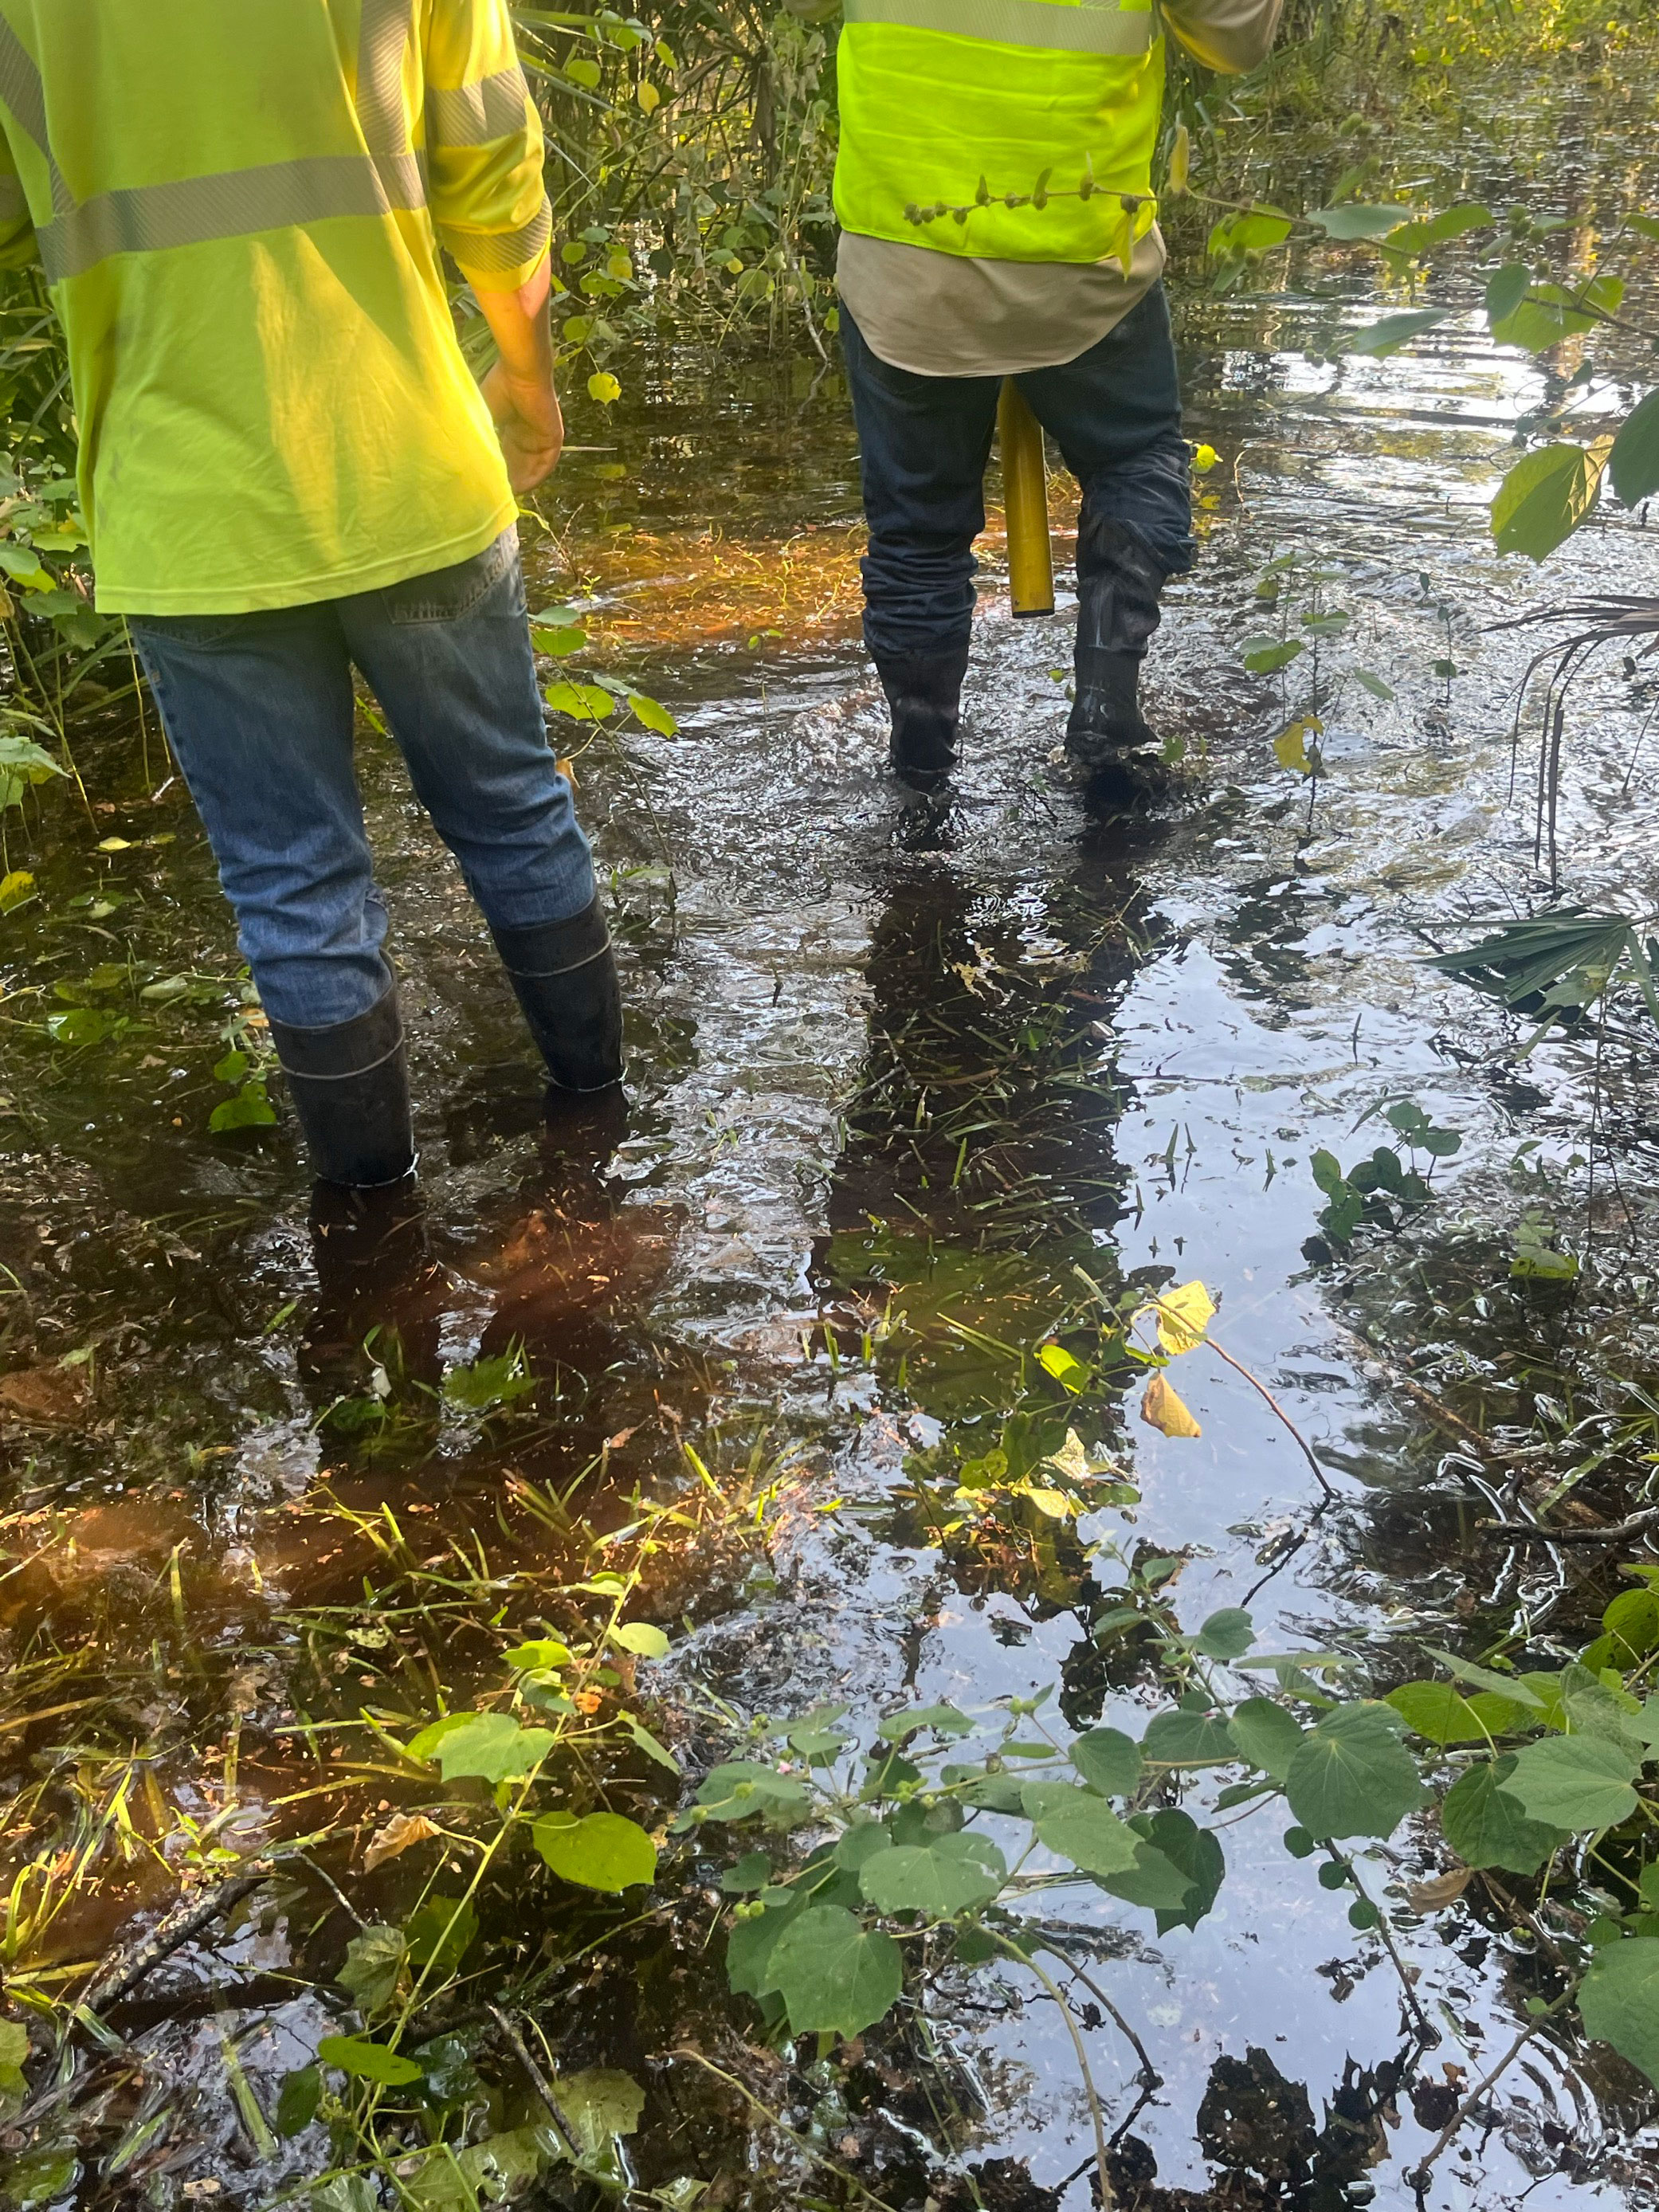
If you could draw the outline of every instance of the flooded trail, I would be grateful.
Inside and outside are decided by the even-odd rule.
[[[320,1801],[362,1846],[397,1796],[354,1769],[350,1790],[317,1780],[342,1732],[456,1710],[498,1664],[500,1621],[558,1634],[567,1592],[630,1529],[653,1485],[686,1501],[650,1571],[672,1655],[639,1676],[688,1770],[721,1755],[714,1701],[750,1716],[950,1702],[978,1711],[1056,1683],[1073,1729],[1146,1717],[1141,1660],[1124,1621],[1152,1591],[1185,1627],[1247,1605],[1264,1650],[1341,1650],[1398,1681],[1420,1647],[1590,1623],[1618,1585],[1615,1559],[1504,1543],[1475,1526],[1506,1473],[1480,1446],[1559,1432],[1605,1400],[1583,1362],[1595,1326],[1566,1292],[1511,1277],[1517,1223],[1583,1224],[1623,1375],[1659,1375],[1651,1313],[1658,1121],[1650,1053],[1553,1036],[1517,1065],[1510,1024],[1422,963],[1470,918],[1537,898],[1529,744],[1510,744],[1532,634],[1492,629],[1528,608],[1591,592],[1659,591],[1659,539],[1610,510],[1552,562],[1547,577],[1492,554],[1483,508],[1516,423],[1558,386],[1455,320],[1393,361],[1323,361],[1331,323],[1376,312],[1370,263],[1332,252],[1273,300],[1188,301],[1182,323],[1191,434],[1214,446],[1204,556],[1171,594],[1151,670],[1154,708],[1187,741],[1192,797],[1149,819],[1092,817],[1057,751],[1064,721],[1065,610],[1051,624],[1008,618],[994,530],[969,679],[964,763],[942,805],[907,799],[884,774],[884,714],[857,640],[857,463],[835,376],[798,366],[726,384],[675,362],[659,367],[628,412],[579,415],[555,528],[529,564],[546,599],[588,592],[599,661],[672,709],[674,737],[601,735],[576,758],[625,964],[633,1103],[625,1126],[543,1127],[528,1044],[480,921],[382,742],[365,738],[363,777],[406,983],[422,1197],[364,1250],[347,1221],[314,1222],[288,1129],[212,1139],[212,1069],[247,1033],[228,921],[198,829],[151,735],[147,778],[83,763],[94,822],[56,794],[34,842],[37,902],[1,924],[0,1433],[9,1488],[1,1624],[13,1849],[23,1858],[79,1790],[76,1847],[128,1834],[37,1934],[41,1990],[141,1923],[188,1867],[310,1829]],[[1502,1921],[1399,1902],[1434,1872],[1431,1837],[1369,1855],[1395,1900],[1410,1996],[1376,1939],[1240,1814],[1226,1883],[1197,1929],[1155,1937],[1088,1885],[1066,1893],[1159,2079],[1144,2094],[1121,2037],[1091,2034],[1121,2189],[1148,2206],[1409,2206],[1406,2174],[1518,2028],[1532,1954]],[[777,2087],[796,2135],[868,2176],[878,2202],[1006,2211],[1090,2203],[1090,2119],[1059,2012],[1030,2002],[941,2003],[932,2033],[955,2110],[892,2078],[848,2103],[818,2063]],[[156,2072],[194,2083],[173,2163],[133,2153],[148,2195],[282,2203],[305,2167],[249,2160],[222,2053],[232,2036],[267,2105],[338,2008],[315,1991],[345,1924],[303,1875],[264,1917],[180,1952],[123,2024]],[[570,2046],[581,2063],[651,2067],[641,2187],[735,2176],[685,2204],[817,2203],[758,2123],[667,2056],[690,2017],[723,2063],[750,2048],[742,2002],[670,1923],[613,1941],[576,1987]],[[1249,1375],[1198,1354],[1180,1364],[1200,1436],[1170,1438],[1131,1400],[1079,1438],[1091,1462],[1071,1504],[1012,1503],[942,1526],[929,1499],[939,1453],[983,1462],[1026,1419],[1052,1452],[1070,1426],[1057,1392],[1033,1413],[1036,1352],[1127,1286],[1203,1279],[1219,1341]],[[1542,2038],[1442,2162],[1429,2202],[1530,2206],[1652,2204],[1651,2098],[1607,2050]],[[1659,908],[1659,787],[1629,770],[1654,685],[1611,662],[1585,682],[1558,839],[1574,895]],[[1393,1243],[1346,1261],[1322,1227],[1322,1148],[1348,1164],[1380,1140],[1374,1109],[1413,1100],[1462,1143],[1434,1176],[1436,1200]],[[1473,191],[1547,192],[1589,219],[1602,185],[1594,149],[1555,107],[1497,151],[1488,122],[1428,162]],[[1243,651],[1266,630],[1304,638],[1317,670],[1323,772],[1311,783],[1274,750],[1309,693],[1304,666],[1251,677]],[[19,2195],[22,2203],[126,2203],[95,2128]],[[392,1911],[398,1866],[372,1874],[356,1911]],[[702,1465],[743,1502],[723,1515],[686,1472]],[[1441,2039],[1406,2066],[1413,2002]],[[1337,1493],[1329,1508],[1279,1406]]]

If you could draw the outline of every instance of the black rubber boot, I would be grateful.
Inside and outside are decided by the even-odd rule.
[[[957,763],[960,693],[970,649],[966,642],[931,654],[876,655],[877,670],[891,711],[890,760],[893,771],[913,788],[927,793],[940,788]]]
[[[435,1385],[441,1373],[441,1324],[447,1290],[446,1277],[429,1255],[424,1206],[413,1174],[381,1188],[345,1188],[320,1182],[313,1191],[310,1226],[319,1294],[316,1309],[301,1333],[299,1369],[319,1409],[343,1398],[361,1397],[368,1371],[364,1347],[398,1380],[407,1376]]]
[[[1161,742],[1145,720],[1139,703],[1139,678],[1147,646],[1160,621],[1159,599],[1165,575],[1137,535],[1123,524],[1085,517],[1079,536],[1079,617],[1075,655],[1075,695],[1066,736],[1066,750],[1086,772],[1142,789],[1156,788],[1168,778]]]
[[[620,985],[603,909],[597,895],[584,912],[559,922],[516,929],[494,928],[492,934],[534,1040],[556,1089],[578,1093],[600,1091],[620,1082],[623,1074]]]
[[[323,1182],[360,1188],[396,1184],[410,1173],[415,1161],[404,1041],[397,985],[393,983],[369,1012],[348,1022],[319,1028],[298,1027],[270,1019],[270,1032],[305,1137],[313,1173]]]

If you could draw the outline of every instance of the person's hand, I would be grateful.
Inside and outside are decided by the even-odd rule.
[[[485,374],[482,388],[497,430],[512,489],[519,496],[531,492],[546,480],[558,462],[564,438],[563,420],[550,368],[523,376],[510,370],[504,361],[499,361]]]

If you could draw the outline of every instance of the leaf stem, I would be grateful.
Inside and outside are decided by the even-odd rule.
[[[1034,1959],[1009,1940],[989,1931],[1006,1955],[1026,1966],[1038,1979],[1058,2006],[1073,2046],[1091,2112],[1096,2142],[1096,2160],[1102,2212],[1113,2212],[1117,2202],[1110,2180],[1108,2160],[1108,2142],[1103,2112],[1092,2076],[1080,2028],[1059,1984]]]

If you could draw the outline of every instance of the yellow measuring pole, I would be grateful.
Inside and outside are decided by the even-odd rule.
[[[1049,615],[1054,611],[1053,561],[1048,521],[1042,429],[1014,381],[1011,378],[1003,382],[999,405],[998,428],[1004,480],[1012,608],[1016,618]]]

